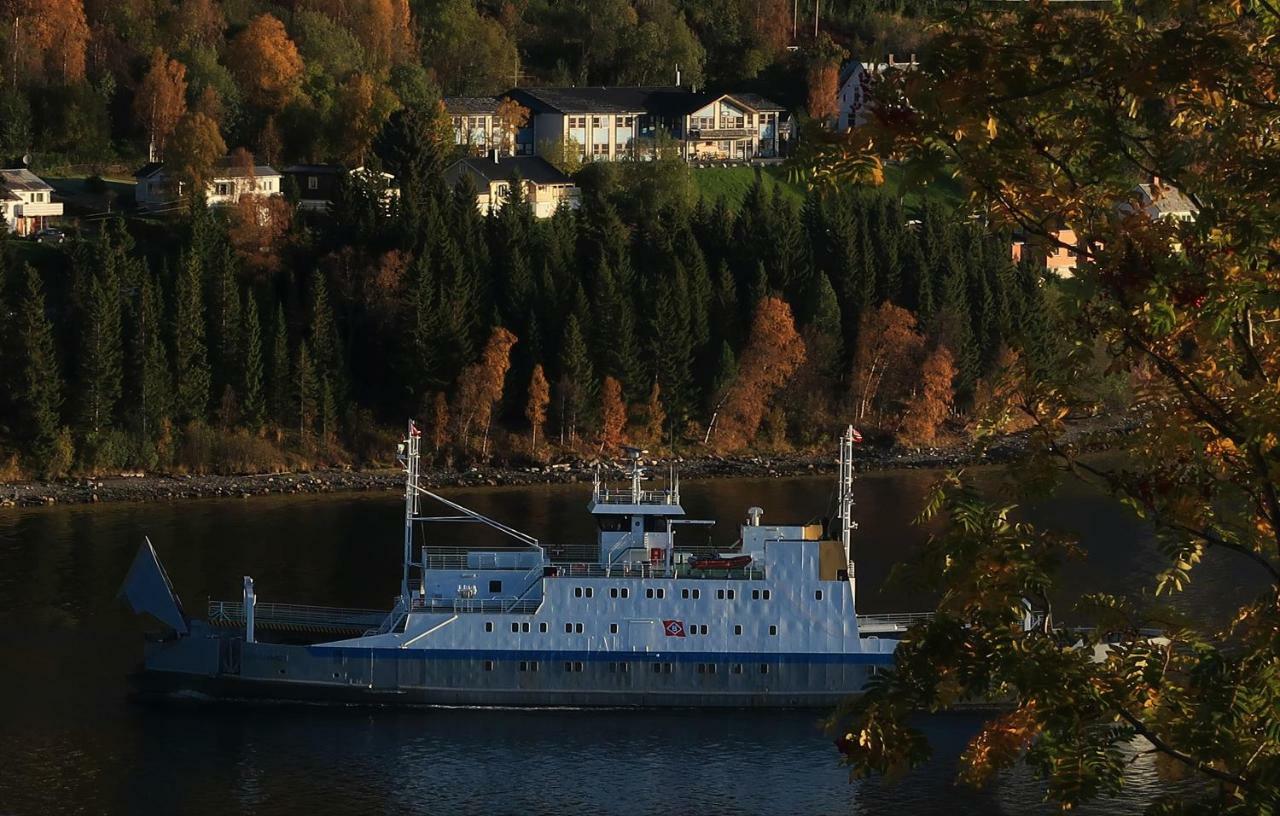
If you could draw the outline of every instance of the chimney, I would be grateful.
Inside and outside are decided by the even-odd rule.
[[[681,84],[681,74],[678,62],[675,67],[675,86],[678,88]]]
[[[889,67],[893,67],[895,64],[895,56],[893,53],[889,53],[887,63]]]
[[[499,164],[499,150],[495,147],[492,152],[494,164]]]

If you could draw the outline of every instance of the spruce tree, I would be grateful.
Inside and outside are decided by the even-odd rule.
[[[173,379],[162,331],[164,312],[158,283],[150,271],[144,271],[139,288],[133,323],[133,339],[131,345],[132,367],[132,381],[136,390],[136,411],[129,412],[136,417],[138,435],[145,450],[149,446],[170,414],[173,402]]]
[[[595,402],[597,383],[586,344],[576,317],[571,314],[567,320],[560,352],[562,370],[560,384],[561,441],[575,441],[578,435],[588,423],[591,409]]]
[[[183,421],[204,421],[208,411],[212,381],[205,340],[205,319],[202,294],[202,269],[198,256],[188,252],[178,277],[175,295],[176,304],[175,329],[176,415]]]
[[[246,290],[243,312],[244,318],[244,332],[242,348],[243,362],[240,367],[243,375],[242,390],[244,397],[244,418],[249,427],[256,430],[262,426],[266,416],[266,404],[263,383],[264,368],[263,351],[263,342],[259,306],[251,290]]]
[[[27,448],[35,467],[43,471],[49,469],[58,440],[63,392],[63,387],[52,325],[47,315],[43,284],[39,273],[28,265],[26,272],[26,288],[20,309],[19,352],[23,373],[20,385],[20,403],[23,409],[23,431],[28,443]]]
[[[228,385],[238,389],[242,378],[240,367],[242,356],[240,346],[242,327],[240,292],[236,272],[237,265],[234,251],[230,245],[225,245],[211,266],[212,273],[208,277],[208,294],[206,299],[208,318],[209,357],[213,373],[212,393],[222,393]]]
[[[86,429],[94,435],[112,426],[123,389],[123,349],[121,332],[122,318],[121,291],[113,263],[105,263],[91,281],[82,320],[82,342],[80,356],[80,411]]]
[[[335,401],[344,401],[346,397],[345,359],[324,275],[317,270],[313,277],[311,350],[317,373],[330,383]]]
[[[300,444],[307,445],[311,441],[317,417],[319,393],[319,385],[312,356],[305,338],[299,342],[297,354],[293,367],[292,399],[293,417]]]
[[[278,304],[274,324],[274,336],[271,359],[271,377],[269,387],[269,407],[273,418],[280,427],[289,427],[291,420],[292,391],[293,387],[289,347],[288,328],[282,304]]]

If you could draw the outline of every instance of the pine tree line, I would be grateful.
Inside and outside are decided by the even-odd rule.
[[[735,383],[757,309],[770,296],[787,303],[808,354],[762,422],[771,438],[806,445],[819,441],[853,413],[851,371],[870,312],[886,302],[910,311],[921,331],[953,359],[955,404],[964,409],[1005,348],[1019,349],[1034,365],[1048,340],[1043,292],[1036,272],[1012,264],[1006,239],[931,202],[914,211],[888,195],[863,190],[809,195],[799,207],[758,181],[739,205],[660,198],[657,209],[637,209],[619,182],[589,186],[581,208],[538,221],[518,191],[498,213],[480,214],[469,189],[447,190],[430,151],[405,148],[400,165],[403,193],[390,218],[352,210],[381,206],[375,197],[342,196],[328,219],[295,224],[279,271],[265,276],[241,263],[219,214],[198,208],[172,253],[143,252],[120,220],[70,250],[69,279],[51,287],[40,270],[4,267],[0,297],[18,318],[0,339],[14,398],[0,403],[7,440],[34,472],[99,471],[130,467],[253,468],[269,449],[324,460],[376,454],[377,432],[413,415],[435,431],[443,453],[482,439],[485,451],[512,453],[494,438],[507,431],[529,450],[545,444],[590,448],[603,436],[635,435],[653,443],[692,444],[703,440]],[[484,408],[467,395],[499,327],[514,336],[504,371]],[[458,433],[480,411],[485,427]]]

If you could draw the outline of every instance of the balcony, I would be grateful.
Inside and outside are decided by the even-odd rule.
[[[63,212],[63,204],[60,202],[51,202],[33,203],[25,202],[21,206],[20,217],[62,216]]]

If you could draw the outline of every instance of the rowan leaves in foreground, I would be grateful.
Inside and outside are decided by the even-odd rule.
[[[866,696],[843,707],[831,724],[854,774],[882,773],[925,760],[929,747],[910,723],[911,712],[976,701],[1003,706],[968,747],[961,766],[964,777],[980,783],[1021,762],[1043,777],[1048,797],[1067,808],[1124,790],[1135,768],[1152,769],[1166,781],[1150,812],[1274,814],[1280,801],[1280,379],[1280,206],[1274,190],[1280,147],[1274,138],[1280,70],[1280,14],[1270,2],[1145,2],[1072,10],[1048,2],[959,8],[938,27],[922,69],[884,83],[872,135],[880,156],[900,160],[905,173],[947,167],[969,190],[972,203],[989,224],[1014,225],[1044,246],[1062,246],[1067,225],[1076,278],[1053,286],[1067,322],[1054,356],[1039,363],[1014,361],[1009,384],[987,381],[982,389],[1003,426],[1012,408],[1033,427],[1033,456],[1014,472],[1019,485],[1050,489],[1069,474],[1112,492],[1155,530],[1161,569],[1151,582],[1120,597],[1089,594],[1073,610],[1054,610],[1062,542],[1014,520],[1013,509],[992,507],[954,479],[935,493],[928,511],[946,522],[925,551],[920,573],[941,595],[937,617],[909,633],[895,656],[895,670],[874,679]],[[1098,410],[1098,371],[1133,389],[1123,458],[1084,458],[1064,434],[1068,417]],[[1181,594],[1211,559],[1240,577],[1230,620],[1181,613]],[[820,179],[852,178],[862,172],[851,139],[837,149],[814,148]],[[1139,196],[1139,182],[1161,197],[1176,188],[1195,205],[1193,219],[1161,217]],[[1022,621],[1027,605],[1051,613],[1028,630]]]

